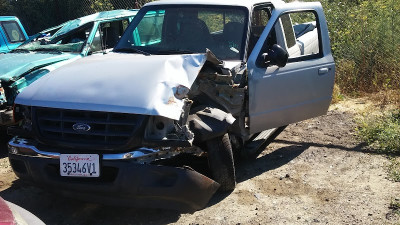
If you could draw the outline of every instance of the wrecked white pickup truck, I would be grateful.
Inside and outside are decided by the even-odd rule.
[[[8,128],[9,133],[15,136],[9,143],[9,158],[13,169],[19,177],[51,190],[82,199],[126,205],[194,210],[204,207],[218,188],[224,191],[234,190],[236,182],[233,156],[253,158],[261,151],[260,144],[272,138],[288,124],[325,114],[330,104],[334,81],[335,64],[331,52],[326,21],[320,3],[285,3],[281,1],[241,1],[179,0],[151,2],[143,7],[129,26],[113,51],[103,56],[90,56],[53,71],[25,89],[15,100],[14,116],[20,126]],[[210,178],[191,168],[183,156],[208,158]]]

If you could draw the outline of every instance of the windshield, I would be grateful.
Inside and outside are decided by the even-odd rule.
[[[53,36],[47,37],[48,33],[40,33],[31,41],[22,45],[18,47],[15,51],[21,50],[34,51],[59,52],[75,52],[80,53],[93,27],[93,22],[92,22],[71,30],[68,29],[71,28],[70,23],[66,23],[67,28],[63,27],[58,30]],[[69,30],[69,32],[61,32],[61,31]]]
[[[139,14],[127,29],[114,51],[121,52],[130,52],[154,54],[174,54],[197,53],[205,53],[206,48],[210,49],[217,57],[224,60],[231,59],[239,60],[243,57],[244,45],[246,35],[248,16],[247,9],[240,7],[216,6],[218,7],[204,6],[161,5],[156,7],[144,7]]]

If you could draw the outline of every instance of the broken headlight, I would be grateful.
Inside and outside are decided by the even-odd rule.
[[[182,85],[178,85],[180,86],[177,86],[175,91],[174,94],[174,95],[176,98],[181,100],[186,97],[187,94],[189,93],[190,89]]]
[[[19,123],[19,124],[24,130],[28,130],[30,131],[32,127],[31,114],[31,108],[32,107],[23,105],[15,104],[13,108],[13,118],[15,123]]]
[[[146,139],[159,140],[164,140],[168,139],[168,136],[175,132],[174,120],[159,116],[154,116],[149,119],[146,129],[145,136]]]

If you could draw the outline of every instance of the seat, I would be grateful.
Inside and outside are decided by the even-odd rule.
[[[223,32],[223,42],[224,40],[223,47],[227,49],[229,53],[228,55],[233,55],[239,54],[240,49],[241,50],[243,34],[244,34],[244,27],[243,23],[237,22],[229,22],[224,25]]]
[[[192,18],[184,20],[179,23],[179,28],[178,35],[176,41],[177,45],[180,49],[185,50],[190,50],[196,52],[205,52],[206,48],[212,44],[212,38],[208,28],[205,22],[197,18]]]
[[[112,26],[109,27],[105,28],[104,27],[105,44],[105,48],[107,49],[112,48],[116,45],[119,40],[120,36],[118,27]]]

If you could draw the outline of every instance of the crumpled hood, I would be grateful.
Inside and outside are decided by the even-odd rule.
[[[178,120],[182,111],[183,101],[174,97],[177,86],[182,85],[190,88],[206,60],[206,54],[176,55],[158,55],[146,56],[137,54],[115,53],[105,55],[85,57],[51,72],[26,88],[23,92],[19,94],[15,102],[19,104],[45,107],[69,109],[114,112],[150,115],[159,115],[173,119]]]
[[[44,66],[69,59],[77,56],[77,54],[66,53],[58,54],[40,53],[34,52],[29,53],[14,53],[0,54],[0,80],[4,81],[8,81],[10,79],[14,77],[18,77],[27,72],[35,68]]]

